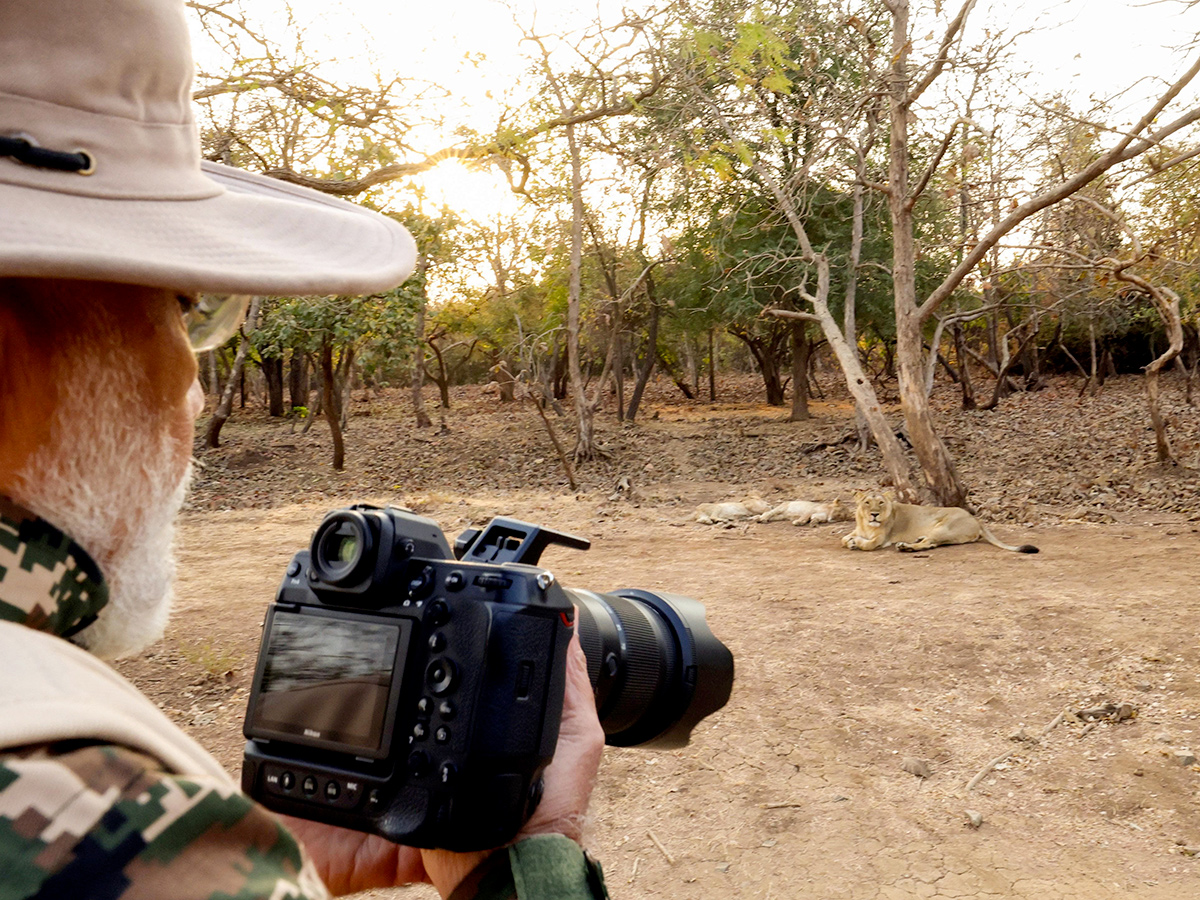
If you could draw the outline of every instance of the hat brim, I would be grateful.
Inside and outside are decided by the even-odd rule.
[[[409,232],[394,220],[342,200],[231,167],[204,162],[203,172],[224,190],[206,199],[162,200],[95,198],[0,183],[0,276],[53,277],[111,281],[198,292],[273,295],[360,294],[389,289],[406,279],[416,264],[416,246]]]

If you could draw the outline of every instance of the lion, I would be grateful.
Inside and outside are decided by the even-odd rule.
[[[856,496],[855,530],[842,538],[843,545],[852,550],[875,550],[894,545],[898,551],[909,552],[931,549],[943,545],[969,543],[983,539],[994,546],[1011,552],[1038,553],[1038,548],[1032,545],[1010,546],[999,541],[985,525],[965,510],[957,507],[925,507],[897,502],[891,492],[857,492]]]
[[[768,522],[789,519],[794,526],[822,524],[853,519],[853,513],[849,506],[838,499],[820,502],[800,500],[786,502],[758,516],[758,522]]]
[[[742,519],[748,519],[759,515],[767,511],[770,507],[768,503],[756,497],[751,497],[741,501],[731,501],[701,504],[696,508],[695,520],[703,524],[720,524]]]

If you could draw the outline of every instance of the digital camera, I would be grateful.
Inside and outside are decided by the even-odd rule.
[[[264,623],[261,646],[244,725],[243,791],[275,811],[380,835],[406,845],[460,850],[489,849],[512,839],[542,798],[542,773],[554,754],[562,711],[567,647],[573,627],[578,629],[608,744],[683,747],[698,721],[726,703],[733,683],[733,655],[706,627],[703,605],[686,597],[638,590],[602,594],[565,588],[535,562],[551,542],[587,550],[589,541],[511,519],[494,518],[482,531],[467,530],[451,549],[437,523],[404,510],[359,505],[329,513],[315,532],[309,550],[295,554]]]

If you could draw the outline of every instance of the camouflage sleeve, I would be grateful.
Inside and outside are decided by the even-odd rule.
[[[328,893],[296,841],[271,814],[236,791],[202,777],[190,778],[163,773],[151,758],[124,748],[79,742],[42,747],[0,755],[0,900],[21,900],[28,897],[117,900],[326,900]]]

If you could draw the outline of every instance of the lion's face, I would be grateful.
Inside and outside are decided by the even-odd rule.
[[[893,500],[890,495],[878,492],[860,493],[856,494],[857,505],[856,510],[856,523],[860,531],[875,530],[888,527],[893,517]]]

